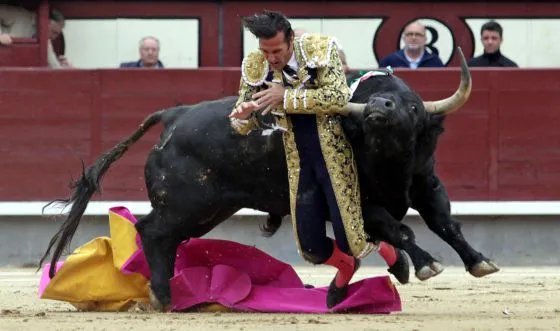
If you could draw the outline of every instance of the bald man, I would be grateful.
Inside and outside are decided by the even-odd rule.
[[[407,67],[412,69],[416,69],[420,67],[442,67],[444,66],[438,55],[430,52],[425,48],[426,38],[426,29],[424,25],[418,21],[414,21],[406,26],[403,32],[402,37],[405,45],[404,48],[389,55],[381,60],[379,64],[380,67],[384,67],[388,66],[395,67]]]

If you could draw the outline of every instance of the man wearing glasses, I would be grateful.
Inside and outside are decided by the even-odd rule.
[[[444,66],[438,55],[430,52],[425,48],[426,38],[426,30],[424,25],[418,21],[414,21],[406,26],[403,33],[402,38],[405,44],[404,48],[389,55],[381,60],[379,64],[380,67],[384,67],[388,66],[395,67],[407,67],[413,69],[420,67],[442,67]]]

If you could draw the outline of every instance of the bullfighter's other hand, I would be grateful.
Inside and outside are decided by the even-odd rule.
[[[282,104],[284,100],[285,88],[279,83],[266,82],[264,83],[270,87],[265,90],[256,93],[252,96],[260,105],[267,107],[262,111],[262,115],[265,115],[274,108]]]

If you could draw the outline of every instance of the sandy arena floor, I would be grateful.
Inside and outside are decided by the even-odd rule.
[[[37,299],[38,275],[28,269],[14,269],[0,270],[0,330],[218,330],[316,330],[324,328],[328,330],[432,330],[560,330],[560,268],[504,268],[497,274],[480,279],[472,277],[459,268],[447,268],[442,274],[424,283],[414,279],[412,283],[404,286],[397,285],[403,302],[403,312],[383,316],[375,315],[323,315],[212,313],[175,313],[165,314],[142,312],[120,313],[78,313],[71,305],[61,302]],[[296,269],[305,282],[320,286],[327,285],[332,275],[333,270],[322,267],[311,268],[307,267]],[[362,278],[367,275],[384,273],[383,269],[361,268],[356,278]]]

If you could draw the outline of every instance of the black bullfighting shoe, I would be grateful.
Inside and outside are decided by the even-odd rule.
[[[336,286],[336,274],[329,286],[327,294],[327,308],[330,309],[342,302],[347,296],[349,284],[347,284],[340,288]],[[361,264],[359,259],[355,259],[355,264],[353,274],[354,275],[359,268]]]
[[[407,284],[409,281],[409,265],[407,257],[403,250],[399,249],[396,249],[397,254],[397,258],[395,263],[391,267],[387,269],[389,273],[393,274],[400,284]]]

